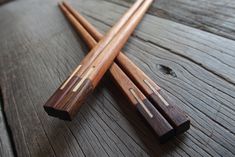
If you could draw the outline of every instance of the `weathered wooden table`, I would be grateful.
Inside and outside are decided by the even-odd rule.
[[[138,114],[132,112],[127,101],[110,79],[108,75],[103,79],[99,86],[82,108],[76,118],[71,122],[65,122],[48,116],[43,109],[43,104],[60,84],[69,74],[81,60],[87,51],[85,44],[76,33],[58,8],[56,0],[15,0],[0,6],[0,82],[3,101],[2,106],[3,115],[0,116],[0,154],[5,157],[10,156],[25,157],[29,156],[38,157],[102,156],[131,156],[235,156],[235,32],[235,5],[234,0],[160,0],[154,4],[125,47],[123,51],[164,89],[190,117],[192,122],[191,129],[186,133],[175,138],[164,145],[160,145],[152,131]],[[104,33],[108,30],[130,6],[130,1],[118,0],[81,0],[69,2]]]

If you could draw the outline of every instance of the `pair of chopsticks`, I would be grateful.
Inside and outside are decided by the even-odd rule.
[[[111,42],[114,37],[118,34],[120,34],[120,30],[128,23],[131,18],[142,5],[148,1],[142,0],[137,0],[133,5],[122,17],[110,30],[106,35],[85,57],[73,72],[55,92],[49,99],[44,106],[45,109],[52,115],[52,114],[61,118],[62,119],[66,119],[71,120],[76,114],[82,103],[88,94],[92,92],[93,87],[96,87],[92,84],[92,80],[87,77],[91,75],[91,73],[98,70],[96,66],[90,66],[97,60],[101,53]],[[146,10],[148,6],[145,5]],[[104,65],[100,64],[104,67]]]
[[[130,101],[132,105],[136,107],[145,118],[155,131],[161,141],[165,141],[167,139],[171,137],[176,133],[181,133],[187,130],[190,126],[190,122],[186,115],[178,108],[174,105],[172,101],[162,92],[159,86],[158,86],[121,52],[120,52],[116,58],[115,62],[110,66],[109,71],[117,84]],[[64,2],[59,5],[61,9],[68,18],[77,31],[78,31],[83,38],[91,49],[96,46],[98,41],[102,40],[106,37],[104,37],[83,17],[79,13],[75,11],[67,4]],[[48,103],[44,106],[48,114],[64,119],[66,119],[61,111],[56,109],[56,107],[49,106]],[[89,55],[92,51],[88,55],[92,56],[94,55]]]

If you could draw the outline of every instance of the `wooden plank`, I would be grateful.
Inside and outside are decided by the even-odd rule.
[[[9,135],[7,131],[6,125],[3,117],[2,111],[2,107],[0,106],[0,152],[0,156],[5,157],[13,157],[14,155],[12,147],[10,141]],[[2,102],[0,102],[0,104],[1,106],[2,104]]]
[[[234,136],[235,128],[234,123],[235,117],[233,104],[235,97],[233,58],[234,42],[205,32],[153,16],[147,15],[140,26],[124,49],[127,55],[158,83],[177,103],[184,110],[189,114],[192,120],[192,126],[189,131],[164,145],[160,145],[149,126],[147,126],[141,117],[130,109],[128,103],[119,92],[110,80],[108,75],[104,78],[97,89],[80,111],[74,121],[66,122],[47,116],[42,106],[56,88],[60,84],[79,62],[86,53],[86,48],[66,20],[58,8],[55,1],[27,1],[19,0],[3,6],[0,10],[0,28],[8,28],[0,31],[0,46],[1,50],[0,57],[0,83],[2,88],[6,115],[12,132],[17,154],[19,157],[36,156],[162,156],[231,156],[235,154]],[[121,15],[127,8],[104,1],[93,0],[73,2],[74,7],[83,12],[96,27],[105,32]]]
[[[184,24],[210,32],[234,40],[235,38],[235,11],[234,9],[235,5],[234,0],[206,0],[208,1],[202,0],[157,0],[153,5],[150,11],[151,14]],[[129,6],[133,0],[111,0],[113,2],[120,5],[125,6]]]

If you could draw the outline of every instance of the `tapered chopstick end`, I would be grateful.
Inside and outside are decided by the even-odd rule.
[[[148,122],[155,132],[159,139],[159,142],[162,143],[163,143],[168,140],[172,138],[175,134],[173,127],[168,123],[168,122],[160,113],[150,102],[148,99],[146,99],[142,101],[142,104],[140,103],[137,104],[137,108],[138,110],[143,116],[147,122]]]

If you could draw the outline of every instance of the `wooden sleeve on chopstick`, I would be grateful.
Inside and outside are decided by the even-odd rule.
[[[144,15],[148,8],[152,2],[152,0],[145,0],[145,1],[139,9],[118,33],[104,49],[95,60],[91,63],[89,67],[81,76],[81,80],[74,85],[71,90],[69,94],[69,99],[76,99],[78,100],[83,99],[83,100],[87,97],[89,93],[91,93],[93,89],[89,88],[88,91],[85,90],[88,94],[81,94],[80,88],[83,87],[84,84],[86,80],[91,80],[87,82],[89,82],[91,87],[95,88],[100,80],[103,76],[104,74],[109,68],[125,43],[128,39],[128,38],[131,34]],[[69,119],[72,119],[74,115],[70,115],[70,109],[76,108],[73,106],[81,106],[80,101],[69,101],[69,104],[68,102],[60,104],[62,105],[60,106],[66,106],[66,108],[62,108],[65,112],[69,112],[67,113],[72,117]],[[79,99],[79,95],[83,97]],[[99,45],[98,43],[95,47]]]
[[[119,65],[135,83],[147,97],[164,116],[170,123],[174,128],[177,134],[181,133],[189,129],[190,125],[190,121],[186,114],[180,109],[177,106],[169,97],[162,92],[161,88],[156,84],[140,69],[127,57],[121,52],[118,56],[117,55],[116,61]],[[69,11],[81,24],[84,28],[75,27],[77,30],[82,36],[85,41],[89,41],[90,42],[86,42],[91,49],[97,42],[95,42],[101,40],[103,36],[101,33],[97,31],[95,27],[90,24],[85,18],[76,11],[69,6],[68,4],[64,2],[63,4]],[[91,36],[86,35],[86,31],[90,33]],[[86,30],[83,29],[85,28]]]
[[[45,104],[44,107],[45,110],[49,115],[56,116],[57,112],[56,110],[62,110],[63,112],[63,105],[65,105],[64,101],[62,101],[66,95],[71,95],[70,91],[74,84],[75,84],[81,80],[83,79],[79,77],[85,71],[86,71],[89,66],[99,54],[111,40],[119,31],[126,23],[138,9],[142,4],[145,0],[137,0],[133,5],[122,17],[107,34],[105,38],[98,43],[86,56],[81,62],[72,73],[64,82],[55,92],[49,99]],[[60,7],[63,11],[63,8],[61,4],[60,3]],[[71,15],[70,18],[72,19]],[[73,21],[75,22],[74,18]],[[78,22],[77,25],[79,25]]]
[[[117,65],[118,64],[112,63],[114,64],[110,67],[109,71],[111,74],[117,85],[128,98],[131,103],[141,114],[153,129],[158,137],[160,142],[164,142],[170,138],[174,136],[174,131],[172,127],[168,122],[159,112],[143,94],[128,77]]]

